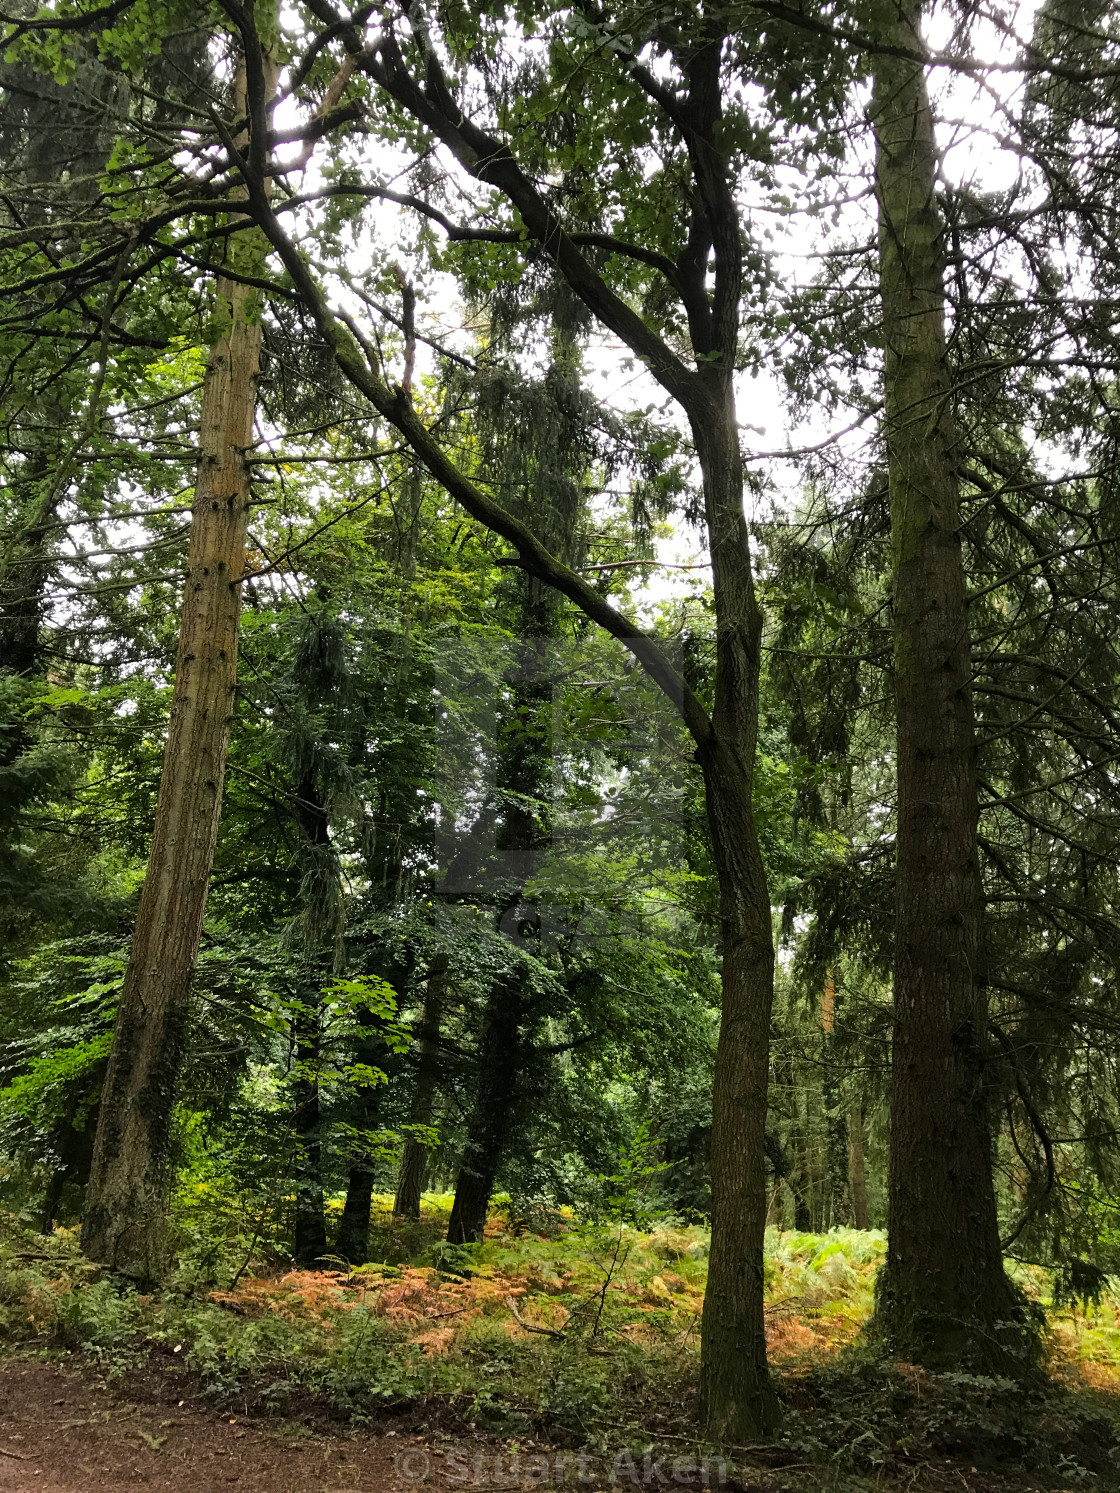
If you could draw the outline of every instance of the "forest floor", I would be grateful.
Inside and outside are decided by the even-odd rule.
[[[141,1488],[167,1493],[335,1493],[408,1493],[414,1489],[435,1490],[564,1487],[589,1493],[612,1489],[702,1486],[700,1469],[683,1466],[660,1446],[650,1458],[627,1453],[585,1458],[540,1440],[497,1440],[467,1427],[437,1427],[415,1410],[400,1419],[400,1428],[354,1428],[333,1423],[311,1410],[283,1417],[236,1414],[186,1390],[180,1375],[141,1372],[113,1382],[87,1363],[44,1361],[19,1355],[0,1361],[0,1493],[115,1493],[118,1489]],[[863,1477],[827,1464],[811,1465],[778,1448],[741,1456],[728,1469],[709,1465],[705,1487],[730,1493],[846,1493],[875,1489],[887,1493],[1019,1493],[1120,1486],[1111,1476],[1038,1477],[1021,1465],[1010,1473],[976,1463],[998,1462],[1001,1449],[980,1439],[962,1458],[959,1444],[954,1455],[896,1455]]]
[[[1120,1489],[1120,1300],[1073,1308],[1048,1302],[1042,1276],[1019,1278],[1047,1312],[1048,1387],[1029,1392],[1007,1381],[927,1373],[908,1364],[876,1361],[859,1342],[884,1241],[874,1233],[772,1234],[766,1256],[769,1346],[786,1418],[775,1444],[729,1449],[727,1462],[709,1457],[694,1435],[698,1324],[707,1264],[703,1230],[666,1225],[645,1233],[619,1226],[528,1234],[497,1219],[485,1244],[457,1254],[437,1244],[438,1207],[423,1238],[379,1238],[380,1263],[355,1270],[293,1271],[261,1261],[253,1273],[186,1270],[158,1295],[141,1295],[82,1259],[73,1234],[35,1235],[11,1215],[0,1216],[0,1493],[97,1493],[138,1486],[195,1493],[227,1487],[276,1493],[397,1493],[548,1486],[579,1490],[721,1488],[730,1493],[1022,1493]]]

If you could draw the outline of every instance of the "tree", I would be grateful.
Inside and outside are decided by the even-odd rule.
[[[199,943],[220,813],[234,691],[245,540],[252,498],[247,453],[252,443],[261,340],[259,297],[243,278],[259,264],[260,248],[249,235],[231,244],[233,278],[220,275],[215,288],[217,336],[209,351],[200,422],[200,457],[193,501],[190,547],[172,707],[154,834],[102,1098],[83,1228],[83,1247],[89,1256],[142,1279],[158,1278],[164,1266],[163,1232],[168,1141],[187,1016],[191,974]],[[254,58],[269,96],[275,72],[266,50]]]
[[[129,243],[103,293],[100,336],[97,343],[98,377],[92,380],[49,340],[15,337],[17,350],[8,349],[4,459],[7,477],[3,518],[8,532],[0,558],[0,666],[20,675],[34,673],[41,664],[41,626],[48,582],[57,565],[58,511],[71,485],[82,477],[81,466],[102,419],[111,326],[116,311],[121,276],[131,248]],[[129,83],[97,57],[88,37],[80,37],[71,77],[66,82],[44,75],[17,61],[0,67],[0,144],[5,164],[5,225],[16,228],[89,213],[100,178],[127,110]],[[45,313],[52,297],[44,287],[37,296]]]
[[[293,240],[270,207],[262,174],[245,172],[253,211],[344,373],[399,430],[436,479],[470,514],[512,544],[522,569],[565,594],[591,619],[622,640],[678,707],[696,744],[719,883],[724,1006],[716,1073],[712,1148],[713,1240],[703,1338],[702,1392],[709,1435],[733,1441],[769,1432],[777,1421],[777,1404],[766,1367],[761,1258],[765,1216],[765,1102],[773,963],[770,900],[751,807],[762,621],[752,578],[734,395],[744,271],[743,228],[732,179],[747,158],[770,150],[737,111],[725,111],[724,64],[734,73],[740,57],[723,17],[708,14],[687,25],[634,23],[643,41],[673,73],[666,87],[635,51],[629,17],[583,16],[573,35],[554,44],[585,76],[605,108],[623,96],[648,139],[655,132],[672,160],[673,204],[664,239],[636,216],[648,242],[636,245],[599,227],[584,233],[534,182],[499,128],[485,129],[464,115],[421,14],[413,10],[404,43],[392,24],[368,47],[359,25],[317,0],[312,13],[341,39],[352,64],[456,159],[465,177],[492,189],[519,221],[504,229],[461,227],[418,198],[405,199],[461,242],[524,244],[553,267],[600,327],[621,340],[676,403],[688,424],[702,477],[703,511],[713,570],[717,662],[710,714],[644,632],[550,552],[537,535],[455,466],[414,410],[407,383],[391,387],[376,357],[337,316]],[[600,264],[622,265],[622,286],[637,264],[655,269],[648,314],[641,315]],[[248,52],[260,47],[250,22],[236,16]],[[370,195],[397,201],[399,195],[372,185]],[[777,73],[787,61],[779,40]],[[545,90],[545,110],[559,107]]]
[[[892,1242],[878,1317],[887,1341],[918,1361],[979,1363],[1029,1373],[1033,1333],[1003,1276],[992,1173],[992,1117],[998,1103],[1007,1121],[1000,1150],[1037,1150],[1038,1174],[1002,1243],[1013,1243],[1055,1196],[1053,1148],[1044,1112],[1056,1097],[1050,1080],[1034,1067],[1042,1025],[1053,1035],[1074,1013],[1049,971],[1061,948],[1064,976],[1076,982],[1074,948],[1111,948],[1109,899],[1084,836],[1071,837],[1070,796],[1077,795],[1092,821],[1111,815],[1112,790],[1101,776],[1098,666],[1111,650],[1093,620],[1102,580],[1081,567],[1108,539],[1077,479],[1044,478],[1037,435],[1064,443],[1079,423],[1069,364],[1098,378],[1098,355],[1081,300],[1058,292],[1069,202],[1089,200],[1065,178],[1060,129],[1021,129],[1021,155],[1039,170],[1003,194],[939,185],[918,7],[904,8],[887,36],[847,33],[875,61],[879,294],[883,305],[886,479],[874,468],[847,499],[814,496],[804,527],[818,584],[837,587],[857,554],[873,561],[889,520],[897,779],[878,790],[897,820],[852,854],[843,908],[821,882],[817,904],[821,952],[838,933],[877,963],[894,961],[896,1008],[893,1093]],[[848,647],[798,665],[802,687],[822,667],[842,681],[832,701],[817,693],[823,724],[871,713],[841,699],[857,663],[883,668],[881,599],[873,597],[867,618],[848,622]],[[825,280],[852,367],[862,366],[853,312],[865,291],[850,251]],[[1058,75],[1030,91],[1068,101],[1069,64],[1045,43],[1025,65]],[[946,263],[952,251],[952,339],[946,338]],[[893,939],[882,926],[886,892],[897,905]],[[844,538],[833,550],[821,523],[826,511]],[[1060,903],[1061,932],[1038,927]],[[949,64],[982,73],[975,59],[953,57]],[[940,1128],[938,1158],[921,1159]],[[877,734],[885,750],[890,725],[880,717]],[[830,475],[851,481],[838,459]]]
[[[931,1366],[1015,1362],[1017,1343],[1007,1340],[1007,1327],[1021,1316],[1003,1268],[993,1188],[985,1051],[987,1036],[969,627],[961,547],[958,462],[944,327],[943,224],[936,201],[936,148],[922,65],[908,58],[878,57],[873,98],[884,346],[884,415],[891,523],[897,734],[896,926],[887,1261],[878,1299],[878,1321],[896,1353]],[[902,7],[893,36],[901,46],[917,47],[919,7]]]
[[[395,1216],[416,1220],[420,1215],[420,1205],[428,1164],[429,1149],[418,1134],[419,1127],[430,1128],[438,1089],[440,1032],[449,959],[445,951],[440,951],[432,960],[428,971],[420,1020],[416,1070],[408,1117],[409,1130],[403,1148],[393,1209]]]

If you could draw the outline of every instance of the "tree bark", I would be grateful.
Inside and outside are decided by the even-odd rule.
[[[434,959],[430,970],[421,1022],[416,1076],[409,1117],[411,1125],[430,1125],[439,1078],[439,1050],[443,997],[448,961],[446,954],[440,954]],[[404,1147],[393,1210],[394,1216],[419,1219],[421,1198],[427,1171],[430,1148],[422,1144],[413,1136],[408,1136]]]
[[[762,620],[754,593],[749,543],[743,507],[743,476],[729,358],[727,368],[710,365],[710,413],[691,422],[702,469],[716,604],[716,665],[711,734],[696,752],[704,774],[707,819],[719,885],[719,916],[722,965],[722,1012],[713,1083],[711,1252],[703,1315],[700,1384],[702,1414],[706,1435],[717,1443],[771,1434],[779,1420],[778,1404],[767,1366],[764,1315],[763,1250],[766,1220],[765,1133],[774,960],[771,902],[753,814],[752,785],[757,733]]]
[[[76,462],[95,442],[109,348],[109,326],[118,293],[123,257],[103,296],[101,346],[94,356],[100,371],[92,378],[92,397],[84,411],[67,394],[67,374],[51,380],[51,394],[38,393],[30,425],[23,428],[13,444],[26,450],[24,469],[9,480],[7,500],[26,494],[11,517],[14,532],[0,557],[0,669],[30,676],[41,668],[41,628],[52,569],[58,562],[58,509],[80,468]],[[28,223],[44,223],[52,212],[63,218],[87,214],[129,103],[130,86],[122,70],[96,60],[85,47],[76,54],[77,73],[66,85],[19,86],[21,64],[4,68],[5,86],[0,122],[11,144],[21,141],[5,168],[22,176],[21,213]],[[13,414],[17,429],[23,418],[16,404]],[[75,367],[72,374],[80,381],[86,370]],[[53,427],[57,434],[53,441],[47,433]]]
[[[295,1170],[296,1183],[293,1228],[293,1260],[308,1268],[327,1253],[322,1172],[322,1137],[318,1072],[320,1060],[320,1034],[315,1012],[319,992],[308,990],[306,996],[311,1009],[296,1022],[295,1056],[298,1067],[293,1086],[292,1124],[297,1147]]]
[[[868,1230],[871,1226],[866,1173],[866,1138],[861,1104],[857,1099],[850,1107],[848,1122],[848,1168],[853,1227],[858,1230]]]
[[[166,1264],[165,1219],[168,1147],[187,1022],[191,975],[198,948],[219,821],[235,685],[241,581],[251,492],[246,453],[252,442],[261,337],[256,292],[221,276],[216,287],[217,309],[225,328],[210,350],[202,399],[199,460],[193,506],[187,572],[170,719],[151,851],[118,1011],[100,1110],[82,1236],[83,1251],[91,1258],[142,1280],[158,1279]],[[251,244],[235,244],[230,254],[239,261],[259,255],[255,232]]]
[[[977,845],[978,811],[968,625],[951,378],[946,349],[942,219],[936,197],[936,147],[923,67],[903,57],[877,59],[873,100],[885,367],[885,431],[889,468],[897,718],[897,895],[887,1259],[879,1284],[876,1325],[892,1352],[932,1369],[971,1366],[1006,1373],[1028,1345],[1018,1304],[1003,1270],[994,1197],[986,1072],[986,1000],[982,966],[982,894]],[[912,49],[920,44],[918,3],[903,0],[892,40]]]
[[[322,1169],[322,1126],[319,1078],[322,1054],[320,1015],[323,988],[334,966],[337,912],[324,888],[337,878],[337,867],[330,841],[329,815],[313,767],[308,767],[295,785],[296,818],[300,829],[304,887],[312,883],[295,926],[301,925],[305,959],[302,999],[304,1008],[296,1012],[293,1022],[295,1073],[292,1089],[292,1127],[296,1145],[293,1232],[293,1258],[298,1265],[310,1266],[327,1252]]]
[[[352,1266],[365,1263],[369,1257],[369,1237],[372,1214],[372,1202],[374,1186],[374,1171],[369,1165],[355,1164],[350,1167],[343,1211],[334,1247],[334,1253],[344,1259]]]
[[[834,969],[830,966],[826,972],[821,1008],[821,1020],[824,1042],[822,1077],[822,1105],[825,1139],[823,1206],[822,1228],[836,1228],[848,1222],[850,1214],[849,1140],[846,1115],[841,1107],[838,1082],[830,1048],[836,1032],[836,986]]]
[[[0,571],[0,667],[16,674],[30,675],[38,668],[41,654],[41,626],[52,559],[49,547],[49,539],[61,495],[56,482],[52,482],[52,501],[46,504],[37,501],[34,495],[39,484],[51,481],[50,464],[45,454],[37,453],[33,461],[27,485],[32,488],[33,498],[29,506],[35,510],[28,525],[13,544]]]
[[[522,1006],[517,978],[509,977],[492,987],[487,1006],[479,1057],[476,1097],[468,1129],[468,1138],[460,1164],[453,1206],[446,1237],[449,1243],[473,1243],[482,1241],[491,1196],[517,1104],[518,1079],[524,1062],[520,1033]]]
[[[554,634],[560,605],[556,593],[530,577],[517,576],[511,614],[520,642],[514,662],[504,675],[510,698],[498,719],[496,787],[501,801],[495,838],[495,855],[484,866],[480,891],[495,903],[496,928],[514,943],[533,942],[539,933],[540,909],[524,892],[551,839],[552,752],[551,715],[553,685],[543,640]],[[522,1028],[527,1012],[518,975],[500,977],[490,989],[484,1011],[475,1080],[476,1091],[447,1236],[449,1243],[477,1242],[482,1240],[490,1197],[515,1122],[518,1097],[525,1085],[525,1070],[532,1057],[532,1046]],[[558,547],[569,548],[576,517],[573,510],[551,535]]]
[[[794,1227],[798,1232],[807,1233],[812,1232],[812,1216],[807,1197],[807,1190],[805,1172],[799,1174],[799,1185],[791,1184],[791,1188],[794,1198]]]
[[[369,1243],[376,1160],[371,1154],[359,1151],[351,1162],[343,1211],[335,1243],[335,1252],[354,1265],[364,1263],[369,1257]],[[366,1034],[359,1043],[355,1056],[358,1063],[381,1070],[388,1076],[394,1064],[395,1055],[386,1043],[378,1020],[368,1008],[363,1008],[359,1018]],[[363,1132],[374,1132],[379,1126],[385,1081],[362,1085],[355,1096],[354,1117],[358,1129]],[[405,983],[400,979],[398,989]]]

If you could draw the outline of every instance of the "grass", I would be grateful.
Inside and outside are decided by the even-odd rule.
[[[32,1235],[12,1216],[0,1217],[0,1335],[21,1351],[81,1353],[117,1376],[140,1370],[170,1374],[220,1402],[291,1417],[308,1409],[376,1427],[402,1415],[426,1426],[455,1426],[510,1441],[533,1438],[569,1447],[696,1447],[694,1393],[709,1237],[704,1229],[666,1224],[642,1232],[622,1225],[598,1228],[555,1216],[536,1232],[496,1212],[479,1246],[452,1248],[440,1243],[449,1200],[429,1197],[418,1225],[391,1220],[391,1199],[380,1199],[373,1236],[380,1261],[354,1270],[296,1271],[279,1268],[207,1280],[188,1267],[159,1294],[137,1294],[81,1258],[74,1234]],[[781,1440],[746,1457],[768,1488],[938,1487],[937,1473],[950,1466],[968,1487],[1118,1488],[1116,1396],[1120,1389],[1120,1297],[1080,1310],[1052,1308],[1043,1272],[1028,1272],[1019,1279],[1049,1310],[1052,1389],[1039,1398],[1001,1381],[925,1373],[909,1365],[877,1363],[859,1346],[886,1240],[880,1233],[836,1229],[825,1235],[769,1232],[765,1260],[769,1348],[788,1413]],[[987,1473],[1011,1476],[1011,1482],[982,1482]],[[1016,1468],[1042,1482],[1015,1482]]]

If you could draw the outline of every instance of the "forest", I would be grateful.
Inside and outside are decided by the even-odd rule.
[[[1105,0],[360,0],[6,0],[0,56],[0,1490],[381,1489],[523,1486],[722,1486],[734,1493],[1120,1490],[1120,7]]]

